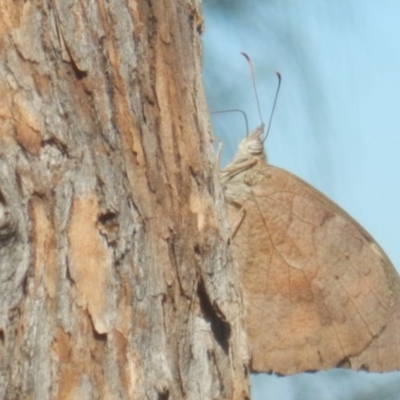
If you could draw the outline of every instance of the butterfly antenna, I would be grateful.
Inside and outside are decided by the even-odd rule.
[[[279,93],[281,84],[281,74],[277,71],[275,72],[278,78],[278,86],[276,92],[273,106],[268,124],[267,132],[266,133],[264,137],[263,142],[265,142],[266,138],[267,138],[271,127],[272,119],[275,109]]]
[[[246,59],[249,65],[251,71],[251,75],[252,79],[253,87],[256,99],[259,115],[262,125],[264,125],[264,122],[262,117],[259,99],[257,90],[255,78],[255,74],[253,64],[250,58],[246,53],[242,52],[241,53]]]
[[[218,114],[230,112],[238,112],[242,114],[245,120],[246,128],[246,134],[248,137],[249,131],[248,121],[246,113],[242,110],[238,109],[226,109],[228,110],[212,111],[211,114]]]

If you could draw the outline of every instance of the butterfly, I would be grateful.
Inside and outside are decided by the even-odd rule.
[[[340,367],[373,371],[387,371],[400,369],[400,278],[390,260],[372,237],[348,214],[323,194],[301,179],[282,169],[268,164],[264,150],[264,124],[240,142],[235,158],[219,173],[225,195],[228,218],[232,228],[232,249],[234,258],[239,267],[245,306],[245,324],[251,355],[250,368],[252,372],[266,372],[284,375]]]

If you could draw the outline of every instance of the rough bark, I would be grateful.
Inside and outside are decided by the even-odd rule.
[[[0,399],[240,399],[248,397],[246,363],[247,352],[242,323],[242,308],[237,271],[230,261],[223,201],[215,164],[201,79],[201,34],[203,22],[198,0],[159,1],[97,0],[7,1],[0,2],[0,292]]]

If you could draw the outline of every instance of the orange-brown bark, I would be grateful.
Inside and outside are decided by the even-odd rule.
[[[197,1],[93,1],[56,1],[39,2],[1,2],[0,7],[0,262],[0,398],[76,399],[89,398],[145,398],[242,399],[248,395],[246,342],[242,325],[242,306],[237,272],[229,259],[227,227],[224,217],[224,202],[215,167],[201,77],[201,11]]]

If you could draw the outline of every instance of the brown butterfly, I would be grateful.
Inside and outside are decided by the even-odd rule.
[[[256,372],[271,372],[284,375],[340,367],[378,371],[400,370],[400,309],[399,305],[400,277],[384,252],[370,235],[349,215],[324,195],[301,179],[286,171],[268,164],[264,150],[264,124],[242,141],[234,160],[219,173],[225,194],[229,220],[232,227],[233,256],[239,267],[246,309],[245,323],[251,354],[251,371]]]

